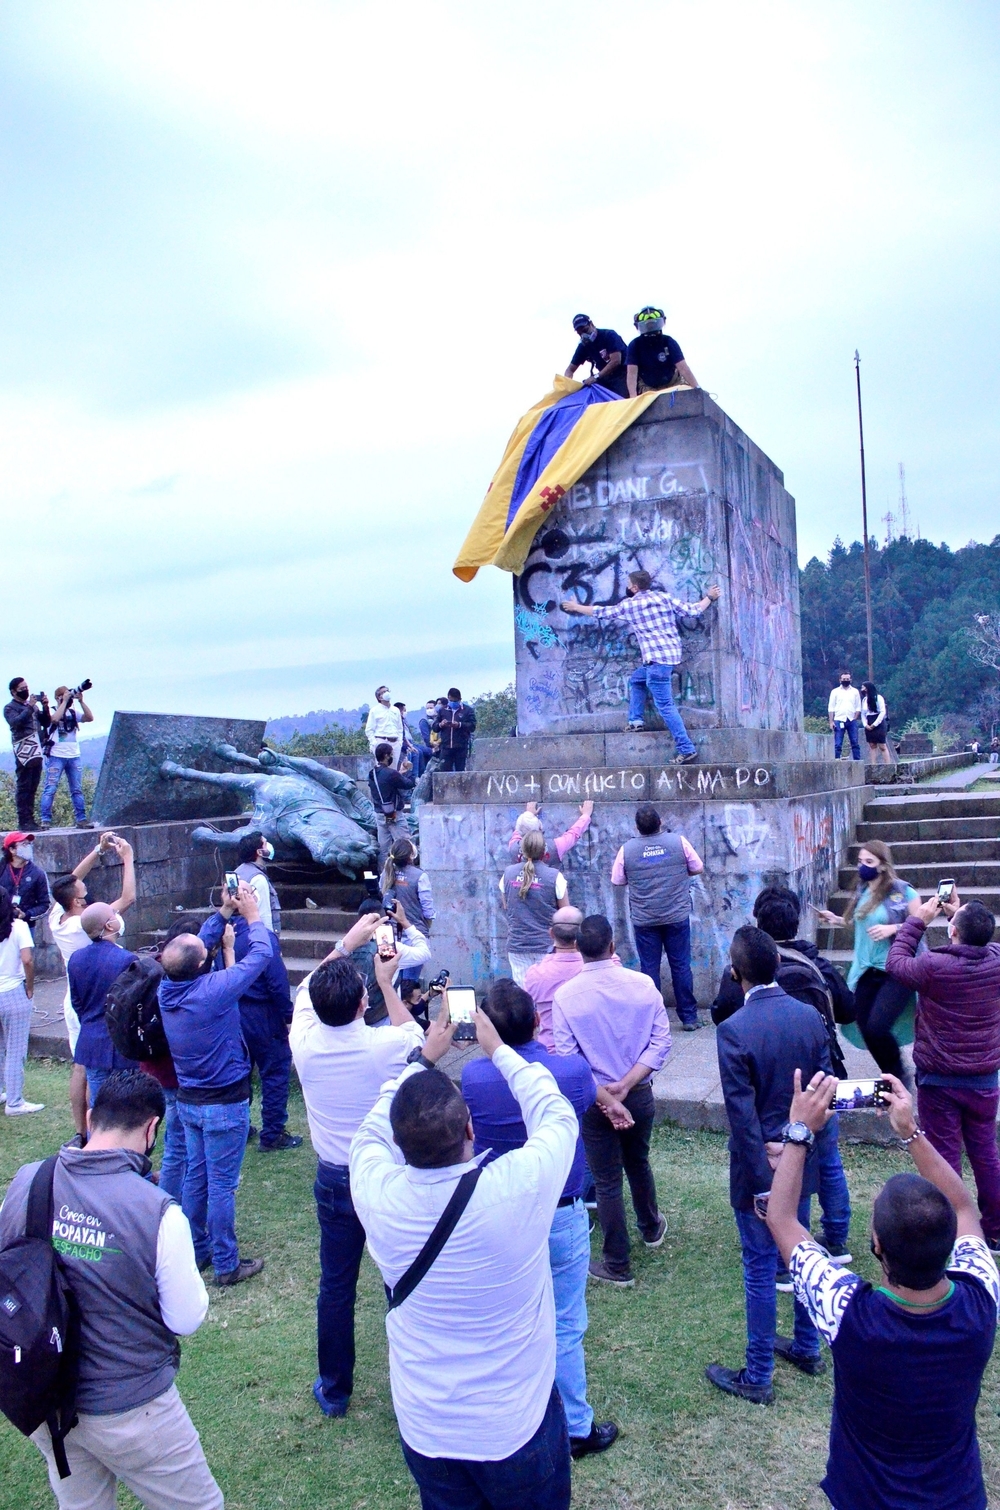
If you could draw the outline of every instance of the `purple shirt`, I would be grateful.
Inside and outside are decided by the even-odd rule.
[[[660,993],[649,978],[610,959],[584,963],[579,973],[556,990],[552,1004],[552,1029],[557,1054],[583,1053],[600,1085],[617,1082],[640,1060],[654,1072],[663,1066],[672,1048],[669,1023]]]
[[[524,987],[534,1002],[539,1021],[537,1036],[539,1042],[550,1052],[557,1052],[552,1027],[552,1002],[555,991],[567,981],[579,973],[584,962],[578,950],[559,950],[550,953],[529,968],[525,976]]]

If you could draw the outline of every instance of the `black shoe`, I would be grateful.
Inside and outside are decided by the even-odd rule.
[[[212,1265],[212,1259],[210,1255],[196,1265],[200,1272],[206,1272]]]
[[[571,1458],[579,1459],[589,1455],[606,1451],[615,1441],[619,1434],[619,1428],[616,1423],[610,1421],[598,1424],[595,1420],[587,1437],[570,1437]]]
[[[745,1378],[745,1369],[733,1370],[716,1363],[708,1366],[705,1371],[705,1377],[716,1387],[724,1392],[757,1404],[769,1405],[774,1403],[774,1394],[771,1386],[755,1385]]]
[[[697,763],[699,758],[697,752],[692,752],[691,754],[683,755],[679,754],[673,758],[672,763],[680,765],[686,764]]]
[[[682,1031],[687,1032],[694,1032],[704,1027],[701,1021],[696,1019],[696,1020],[688,1022],[682,1022],[681,1025]]]
[[[590,1260],[588,1273],[591,1279],[623,1288],[634,1286],[634,1278],[629,1271],[622,1272],[610,1270],[603,1260]]]
[[[258,1136],[258,1130],[251,1124],[248,1129],[247,1138],[248,1143]]]
[[[650,1249],[659,1248],[663,1243],[665,1239],[667,1231],[667,1219],[661,1214],[660,1214],[655,1235],[651,1238],[643,1238],[644,1245]]]
[[[233,1270],[226,1274],[217,1274],[214,1282],[217,1287],[227,1287],[236,1285],[260,1273],[265,1265],[264,1259],[256,1260],[241,1260],[237,1267]]]
[[[78,820],[74,826],[78,829],[93,829],[95,826],[94,822],[89,820]]]
[[[283,1150],[301,1147],[303,1141],[302,1137],[286,1133],[282,1133],[278,1140],[266,1142],[261,1137],[259,1147],[261,1152]]]
[[[819,1376],[826,1373],[826,1364],[819,1355],[803,1355],[795,1352],[793,1339],[777,1335],[774,1340],[774,1355],[784,1360],[808,1376]]]

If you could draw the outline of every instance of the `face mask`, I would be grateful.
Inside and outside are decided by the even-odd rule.
[[[275,852],[273,847],[269,841],[265,841],[263,848],[263,856],[266,862],[272,861],[274,858]]]
[[[33,858],[33,845],[29,843],[20,843],[14,846],[14,853],[20,858],[30,862]]]
[[[850,678],[841,678],[841,686],[845,688],[850,686]]]
[[[379,702],[386,706],[389,706],[389,694],[388,691],[377,694],[377,698]]]
[[[857,869],[859,877],[863,882],[870,882],[875,880],[879,874],[879,870],[877,866],[871,866],[859,864]]]

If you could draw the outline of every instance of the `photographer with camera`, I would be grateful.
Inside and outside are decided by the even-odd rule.
[[[34,825],[34,803],[43,768],[42,741],[46,740],[50,719],[49,704],[45,693],[30,694],[26,680],[22,677],[13,677],[8,685],[13,699],[5,706],[4,715],[10,729],[16,772],[16,803],[18,828],[30,831]]]
[[[297,989],[290,1038],[291,1051],[305,1101],[312,1145],[319,1161],[314,1191],[320,1232],[321,1279],[317,1304],[318,1376],[312,1389],[318,1406],[326,1416],[345,1416],[353,1390],[355,1295],[365,1236],[352,1201],[348,1163],[351,1141],[378,1099],[382,1085],[402,1073],[411,1054],[422,1049],[425,1036],[397,995],[391,983],[401,964],[396,953],[384,958],[375,952],[373,967],[389,1025],[376,1030],[367,1023],[369,995],[355,960],[373,944],[381,912],[364,912],[333,951]]]
[[[46,780],[42,795],[40,829],[50,828],[53,803],[60,780],[65,774],[73,806],[77,828],[93,828],[93,823],[88,821],[82,787],[82,764],[79,745],[79,725],[93,721],[93,715],[83,698],[83,693],[91,688],[92,682],[87,678],[78,688],[57,687],[55,694],[57,701],[49,726],[45,749],[47,759]],[[73,707],[74,700],[79,702],[81,713],[77,714]]]

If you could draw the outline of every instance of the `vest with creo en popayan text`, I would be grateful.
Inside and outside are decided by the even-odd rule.
[[[623,846],[623,860],[628,889],[630,915],[633,927],[653,927],[682,922],[689,918],[691,903],[690,893],[691,881],[681,834],[662,833],[630,840]]]

